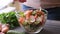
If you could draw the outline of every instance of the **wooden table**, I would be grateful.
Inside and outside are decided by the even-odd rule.
[[[60,21],[52,20],[47,20],[46,24],[45,25],[43,30],[39,33],[37,34],[60,34]],[[16,30],[22,32],[24,31],[19,27],[14,30]]]

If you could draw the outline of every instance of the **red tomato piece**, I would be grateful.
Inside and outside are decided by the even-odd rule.
[[[24,17],[20,17],[19,22],[20,23],[22,24],[25,20],[25,18]]]
[[[35,19],[39,16],[36,14],[35,17]]]

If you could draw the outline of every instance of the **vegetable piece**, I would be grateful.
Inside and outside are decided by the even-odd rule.
[[[31,15],[33,11],[34,10],[27,10],[24,14],[26,15],[27,14]]]
[[[43,16],[45,14],[42,10],[41,13]]]
[[[38,16],[38,15],[36,13],[35,18],[36,20]]]
[[[16,13],[12,11],[8,13],[4,13],[0,14],[0,21],[4,24],[8,24],[6,23],[10,24],[10,29],[12,29],[18,26],[19,26],[17,18],[15,14]],[[14,27],[13,28],[13,26],[14,26]]]
[[[41,24],[43,25],[45,21],[44,15],[41,15]]]
[[[19,16],[24,17],[24,12],[23,13],[22,11],[18,13],[21,15]]]
[[[31,23],[35,22],[35,20],[34,16],[30,16],[30,21]]]
[[[29,22],[24,22],[23,24],[25,27],[28,23]]]
[[[9,29],[9,25],[7,24],[2,27],[2,31],[3,33],[7,33]]]
[[[33,11],[32,14],[33,15],[35,16],[36,12],[37,11]]]
[[[30,14],[27,14],[26,17],[27,21],[30,17]]]
[[[25,34],[25,32],[19,32],[15,30],[10,30],[6,33],[9,34]]]
[[[39,10],[36,10],[38,16],[44,15],[44,12]]]
[[[25,20],[25,18],[24,17],[20,17],[19,21],[22,25]]]
[[[43,13],[44,11],[44,14],[47,14],[46,10],[42,10]]]
[[[26,19],[29,19],[32,13],[32,10],[27,10],[25,13]]]
[[[37,17],[35,23],[37,26],[42,20],[42,18],[41,17]]]
[[[41,22],[36,21],[35,24],[36,25],[37,25]]]

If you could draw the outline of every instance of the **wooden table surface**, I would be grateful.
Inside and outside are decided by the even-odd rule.
[[[47,20],[46,24],[45,25],[43,30],[39,33],[37,34],[60,34],[60,21],[52,20]],[[19,27],[15,29],[15,30],[23,32],[23,30]]]

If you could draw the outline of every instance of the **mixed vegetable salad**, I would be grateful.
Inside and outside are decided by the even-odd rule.
[[[47,15],[46,11],[42,10],[41,11],[39,10],[28,10],[24,12],[21,12],[20,15],[19,21],[20,25],[22,25],[26,31],[31,32],[35,32],[41,28],[39,27],[41,27],[45,24],[46,18],[46,13]]]
[[[0,14],[0,22],[4,24],[9,24],[10,25],[10,29],[12,29],[18,26],[19,26],[17,18],[14,11],[12,11],[8,13],[4,13]]]

